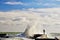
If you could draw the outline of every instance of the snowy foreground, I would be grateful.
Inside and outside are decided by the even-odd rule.
[[[22,40],[34,40],[34,39],[22,38]]]
[[[34,40],[34,39],[22,38],[0,38],[2,40]]]

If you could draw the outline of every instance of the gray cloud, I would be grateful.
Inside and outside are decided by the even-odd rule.
[[[6,18],[4,17],[0,17],[0,20],[6,20]]]

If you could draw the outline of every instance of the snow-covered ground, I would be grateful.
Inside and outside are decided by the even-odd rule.
[[[0,38],[2,40],[34,40],[34,39],[22,38],[24,37],[20,38]]]

